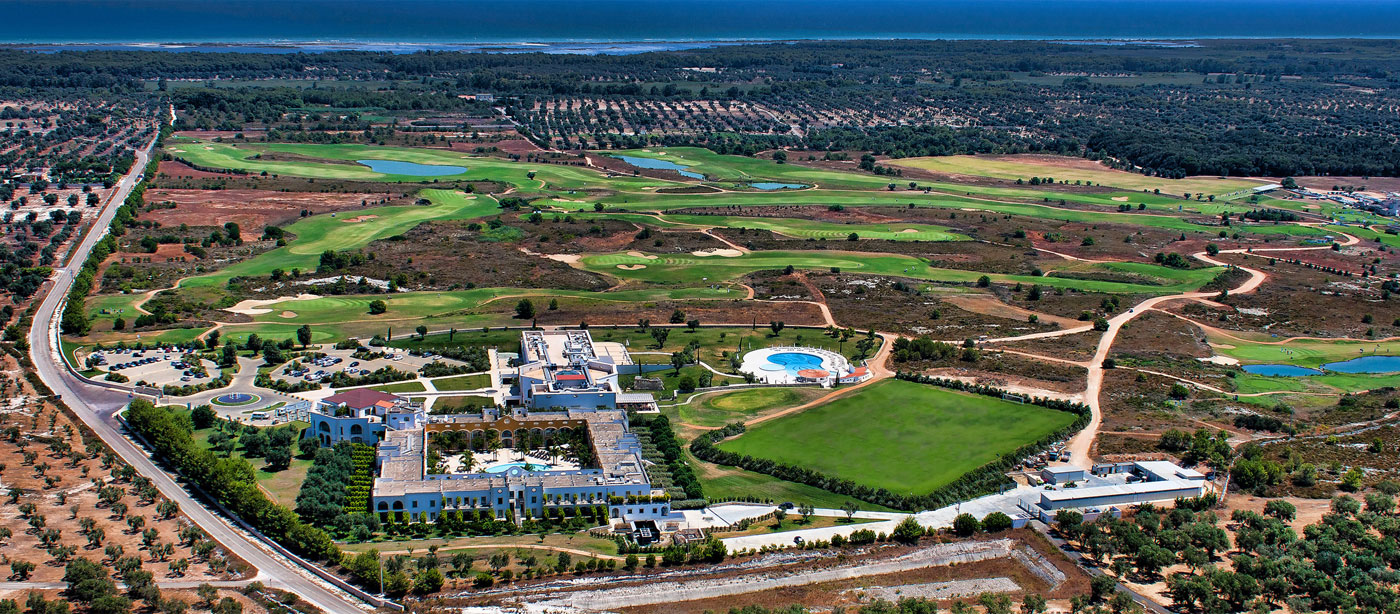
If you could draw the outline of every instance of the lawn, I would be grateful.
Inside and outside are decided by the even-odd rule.
[[[264,470],[266,463],[263,458],[248,458],[243,455],[242,446],[232,453],[231,457],[245,459],[252,465],[259,486],[270,495],[275,502],[290,508],[295,507],[295,499],[312,464],[311,460],[294,455],[288,469],[274,472]],[[204,447],[209,447],[209,436],[214,432],[213,428],[193,431],[193,441]],[[298,433],[308,425],[304,422],[291,423]],[[173,411],[188,413],[182,406]],[[285,424],[275,428],[286,428]],[[294,444],[293,448],[294,454],[296,450]]]
[[[481,389],[490,385],[490,379],[487,375],[481,374],[474,374],[431,380],[434,387],[440,391],[457,391]]]
[[[1400,355],[1400,341],[1381,342],[1354,340],[1298,339],[1277,343],[1254,343],[1230,337],[1211,335],[1209,340],[1217,345],[1216,353],[1235,358],[1246,364],[1268,363],[1273,364],[1287,364],[1315,368],[1325,363],[1349,360],[1355,358],[1377,354],[1384,355]]]
[[[974,469],[1072,423],[1074,414],[898,380],[885,380],[821,406],[760,424],[739,437],[719,444],[725,450],[809,468],[901,494],[919,495],[929,493]]]
[[[766,387],[732,391],[707,393],[693,397],[688,404],[662,410],[668,413],[675,413],[683,423],[699,426],[718,427],[728,423],[742,421],[770,411],[794,406],[813,400],[828,391],[817,387],[787,388]]]
[[[722,466],[700,461],[691,456],[687,450],[683,450],[688,462],[695,468],[707,499],[713,503],[729,501],[741,501],[757,499],[771,501],[775,503],[792,502],[798,505],[805,503],[821,508],[838,509],[847,502],[854,502],[859,509],[875,511],[896,511],[889,508],[866,502],[847,496],[833,493],[803,484],[781,480],[764,474],[727,466]]]

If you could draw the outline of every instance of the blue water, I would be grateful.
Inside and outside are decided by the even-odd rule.
[[[1323,373],[1318,370],[1293,365],[1279,364],[1254,364],[1242,366],[1243,370],[1249,373],[1258,375],[1291,377],[1315,375]]]
[[[782,366],[789,374],[796,376],[799,371],[806,369],[821,369],[823,361],[821,357],[810,354],[794,352],[786,352],[771,355],[766,359],[771,363]]]
[[[517,467],[524,469],[528,463],[520,462],[513,462],[500,464],[488,467],[485,470],[486,473],[502,473]],[[529,464],[536,471],[543,471],[551,469],[553,466],[546,464]]]
[[[1324,364],[1321,367],[1326,370],[1342,373],[1363,374],[1389,373],[1400,372],[1400,356],[1382,355],[1372,355],[1349,360]]]
[[[356,161],[369,167],[375,172],[393,175],[420,176],[424,177],[458,175],[467,171],[466,167],[446,165],[431,165],[399,161],[366,159]]]
[[[1384,0],[1136,0],[903,0],[899,2],[852,2],[848,0],[518,0],[509,3],[482,0],[4,0],[0,41],[21,43],[200,42],[261,43],[296,41],[323,44],[354,42],[426,43],[635,42],[827,39],[878,38],[961,39],[1085,39],[1277,37],[1394,37],[1400,34],[1400,3]]]
[[[810,186],[803,184],[768,182],[751,182],[748,186],[761,190],[799,189],[802,189]]]
[[[611,157],[621,160],[639,168],[658,170],[672,170],[676,171],[683,176],[702,180],[706,178],[703,174],[685,170],[690,167],[678,163],[650,158],[622,155],[611,155]]]

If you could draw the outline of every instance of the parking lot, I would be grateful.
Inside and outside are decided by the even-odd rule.
[[[111,349],[93,353],[83,360],[94,368],[112,373],[118,373],[128,378],[131,383],[146,382],[154,386],[171,385],[175,386],[204,384],[219,376],[221,370],[211,361],[199,359],[187,363],[187,356],[174,348],[162,349],[147,349],[143,350],[123,349]]]
[[[411,356],[406,351],[389,349],[394,353],[386,352],[384,356],[370,359],[353,358],[354,350],[331,350],[324,351],[325,356],[318,358],[304,357],[290,362],[276,370],[274,378],[293,383],[302,381],[315,382],[327,381],[335,372],[344,372],[351,377],[358,377],[385,367],[390,367],[399,371],[415,373],[425,365],[437,360],[452,365],[463,364],[459,361],[433,356]]]

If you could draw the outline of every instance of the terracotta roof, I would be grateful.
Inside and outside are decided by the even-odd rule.
[[[332,405],[344,405],[353,409],[361,409],[382,404],[386,406],[391,406],[400,398],[395,395],[366,388],[361,388],[338,393],[328,397],[323,401]]]
[[[797,375],[804,378],[820,378],[829,376],[829,372],[821,369],[805,369],[798,371]]]

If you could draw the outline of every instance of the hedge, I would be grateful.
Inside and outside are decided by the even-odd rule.
[[[1087,405],[1054,399],[1032,398],[1027,403],[1047,408],[1076,414],[1077,418],[1069,425],[965,474],[953,481],[925,495],[900,495],[886,489],[863,485],[848,479],[835,477],[815,470],[722,450],[714,445],[720,441],[741,434],[745,426],[736,423],[700,436],[691,443],[690,450],[697,458],[717,464],[734,466],[772,476],[779,479],[796,482],[887,507],[904,510],[936,509],[980,496],[1002,491],[1009,482],[1005,476],[1019,461],[1084,428],[1090,420],[1091,410]],[[896,377],[904,380],[999,398],[1008,392],[1002,389],[916,374],[898,373]]]

